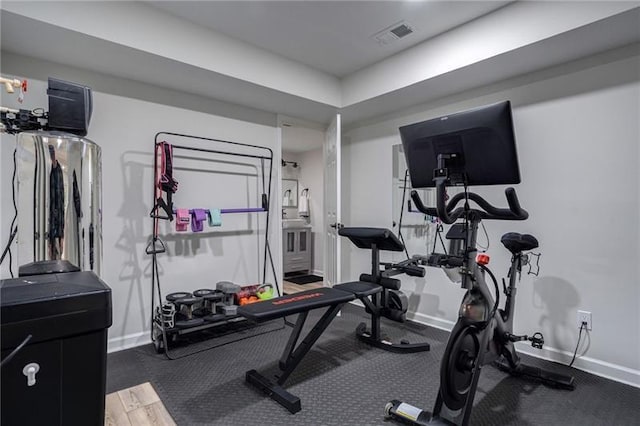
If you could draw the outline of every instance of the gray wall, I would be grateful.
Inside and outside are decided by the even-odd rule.
[[[254,144],[272,148],[275,155],[273,186],[275,192],[280,176],[280,142],[275,115],[209,100],[197,96],[110,77],[10,54],[2,54],[2,73],[29,78],[29,90],[23,108],[47,107],[46,90],[46,76],[52,76],[89,85],[93,89],[94,109],[88,137],[102,147],[103,181],[104,280],[113,290],[113,326],[109,329],[110,350],[147,342],[150,313],[150,257],[144,253],[151,231],[151,220],[148,215],[151,208],[153,180],[152,168],[154,135],[160,131],[183,133]],[[159,257],[163,293],[215,286],[217,281],[230,280],[242,285],[255,284],[262,277],[262,248],[265,232],[265,214],[259,214],[223,215],[223,227],[207,228],[202,234],[174,233],[172,224],[162,223],[159,230],[168,246],[168,253]],[[221,208],[258,206],[261,181],[257,176],[257,168],[228,162],[206,162],[193,155],[194,159],[178,159],[175,151],[176,163],[175,177],[181,183],[174,199],[176,207],[198,207]],[[10,186],[11,156],[15,137],[3,134],[1,143],[2,207],[0,240],[5,243],[12,214]],[[280,197],[274,196],[272,206],[273,218],[270,231],[272,249],[278,278],[281,274],[279,215]],[[15,100],[3,97],[3,105],[17,107]],[[7,267],[2,265],[2,278],[8,277]],[[209,143],[201,143],[200,147],[210,147]]]
[[[526,344],[521,350],[568,363],[577,341],[576,310],[593,312],[593,328],[580,351],[584,356],[575,363],[579,367],[640,386],[640,310],[639,253],[640,181],[639,176],[640,58],[636,45],[455,96],[355,127],[347,131],[343,150],[344,224],[354,226],[392,226],[391,190],[392,145],[400,143],[398,126],[506,99],[512,101],[522,180],[517,189],[522,205],[530,212],[530,219],[524,222],[486,222],[491,242],[492,268],[500,276],[505,276],[510,256],[499,242],[501,234],[510,231],[534,234],[541,241],[541,276],[523,276],[519,289],[515,333],[544,332],[546,349],[538,353]],[[404,277],[403,288],[410,296],[410,308],[416,319],[448,329],[455,321],[463,290],[448,281],[442,272],[430,268],[425,279]],[[368,254],[344,243],[343,280],[353,279],[369,268]],[[503,187],[484,187],[475,189],[492,202],[505,205]]]

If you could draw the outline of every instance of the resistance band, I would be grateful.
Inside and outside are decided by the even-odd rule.
[[[173,220],[173,215],[172,211],[173,207],[172,200],[172,194],[176,192],[178,188],[178,181],[173,178],[173,148],[171,144],[164,142],[159,142],[156,149],[159,150],[160,158],[160,165],[159,170],[157,173],[157,180],[156,184],[158,189],[167,193],[167,202],[164,201],[161,196],[157,197],[156,202],[156,208],[162,208],[166,213],[170,221]]]

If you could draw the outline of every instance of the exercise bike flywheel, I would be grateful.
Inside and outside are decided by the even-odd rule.
[[[443,401],[450,410],[459,410],[464,406],[471,387],[474,369],[476,364],[480,348],[480,343],[478,339],[478,328],[471,326],[464,326],[457,334],[455,338],[450,340],[445,351],[440,373],[441,379],[441,394]]]

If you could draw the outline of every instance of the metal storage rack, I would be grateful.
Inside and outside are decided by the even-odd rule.
[[[267,261],[269,261],[275,284],[276,294],[280,295],[275,268],[269,241],[270,209],[271,191],[273,171],[273,152],[270,148],[232,141],[168,132],[160,132],[155,135],[154,142],[154,192],[153,207],[150,213],[153,223],[153,232],[150,241],[145,250],[146,254],[152,255],[151,322],[151,339],[155,346],[158,353],[164,352],[168,359],[177,359],[217,347],[222,345],[215,345],[177,357],[172,357],[169,352],[168,343],[179,336],[216,327],[244,322],[247,320],[237,315],[229,315],[217,320],[187,328],[168,327],[164,320],[163,311],[163,297],[160,284],[158,262],[157,255],[166,252],[166,247],[159,234],[159,220],[171,220],[174,209],[170,198],[168,203],[163,197],[163,191],[159,188],[158,147],[165,141],[160,138],[212,142],[220,149],[210,149],[180,144],[171,144],[172,150],[204,153],[225,156],[242,157],[260,161],[262,173],[262,183],[261,206],[256,207],[221,209],[220,214],[257,213],[262,213],[266,214],[264,252],[262,276],[262,284],[266,284],[267,270]],[[248,149],[251,153],[234,152],[231,148],[237,148]],[[164,204],[165,215],[159,213]],[[263,334],[274,330],[268,330],[257,334]],[[232,341],[241,340],[248,337],[243,337]],[[268,180],[267,173],[264,167],[268,167]],[[284,324],[277,330],[284,328]]]

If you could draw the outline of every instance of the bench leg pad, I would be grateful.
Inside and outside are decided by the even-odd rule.
[[[287,409],[290,413],[295,414],[301,410],[301,403],[299,397],[293,395],[277,384],[272,383],[270,380],[263,376],[255,370],[251,370],[246,372],[245,378],[246,382],[254,386],[263,392],[275,401]]]

